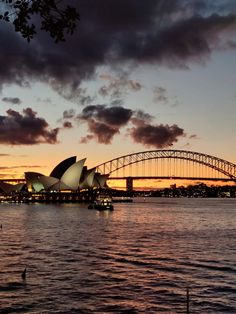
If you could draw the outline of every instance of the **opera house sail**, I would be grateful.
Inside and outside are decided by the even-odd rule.
[[[72,156],[62,161],[54,167],[49,176],[41,173],[35,172],[25,172],[22,181],[26,183],[11,184],[8,182],[4,182],[4,180],[0,180],[0,195],[11,195],[27,194],[27,193],[43,195],[62,192],[73,195],[78,192],[95,190],[106,187],[106,181],[108,177],[107,175],[101,175],[100,173],[96,172],[96,168],[87,169],[85,165],[86,157],[76,162],[76,156]]]

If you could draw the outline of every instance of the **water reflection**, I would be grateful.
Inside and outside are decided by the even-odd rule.
[[[19,311],[33,313],[120,313],[124,312],[135,313],[151,313],[166,312],[183,313],[186,308],[186,286],[191,287],[191,306],[194,313],[219,313],[223,312],[234,313],[236,308],[235,293],[236,267],[235,269],[236,221],[235,200],[221,200],[157,199],[138,203],[116,204],[114,212],[104,211],[88,210],[86,205],[81,204],[53,205],[23,205],[15,207],[4,204],[0,211],[0,222],[4,227],[0,230],[1,244],[0,272],[1,276],[0,292],[1,302],[0,309],[9,314]],[[22,280],[21,273],[27,267],[26,282]]]

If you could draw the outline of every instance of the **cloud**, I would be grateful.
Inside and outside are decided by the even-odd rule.
[[[37,113],[30,108],[25,108],[27,109],[23,109],[23,113],[18,112],[11,109],[6,111],[7,115],[5,116],[0,116],[0,144],[19,145],[30,145],[42,143],[54,144],[57,143],[58,128],[53,129],[49,129],[49,126],[45,119],[37,117]]]
[[[102,86],[99,90],[99,94],[104,97],[109,96],[111,100],[115,100],[121,98],[129,92],[136,92],[140,90],[141,90],[142,86],[138,81],[135,81],[128,78],[128,73],[123,73],[117,78],[113,77],[110,75],[100,75],[100,78],[107,81],[109,83],[107,84]]]
[[[17,97],[3,97],[2,100],[3,101],[7,103],[9,103],[14,105],[18,105],[22,103],[22,101]]]
[[[188,141],[187,143],[183,145],[184,150],[186,147],[187,149],[191,147],[190,143]]]
[[[93,95],[94,96],[89,95],[87,89],[85,88],[78,88],[75,94],[72,99],[70,98],[69,100],[76,100],[78,104],[83,106],[88,105],[89,105],[97,98]]]
[[[166,89],[162,87],[157,86],[153,88],[153,101],[156,103],[162,103],[166,104],[168,101],[167,93]]]
[[[117,106],[109,107],[105,105],[92,105],[84,108],[81,113],[77,118],[79,121],[86,122],[88,127],[89,134],[81,139],[81,143],[86,143],[94,138],[99,143],[110,144],[115,134],[119,133],[121,127],[126,125],[130,119],[133,113],[131,109],[123,108],[125,107]]]
[[[81,144],[85,144],[94,139],[94,136],[90,134],[91,135],[88,135],[84,137],[81,138],[80,141]]]
[[[75,117],[76,113],[74,109],[68,109],[70,110],[65,110],[63,113],[63,119],[71,119]]]
[[[37,102],[41,103],[50,104],[52,103],[52,100],[48,97],[45,98],[37,97]]]
[[[141,110],[137,110],[133,111],[132,119],[131,120],[133,124],[138,125],[144,123],[150,123],[154,118],[154,117],[147,113]]]
[[[132,110],[130,109],[125,108],[121,106],[117,106],[109,107],[105,105],[93,105],[85,107],[82,111],[82,112],[78,117],[79,119],[84,120],[95,119],[96,121],[104,123],[111,126],[118,127],[127,124],[127,123],[130,119],[132,115]]]
[[[88,92],[87,88],[85,88],[79,87],[80,83],[80,81],[79,81],[74,84],[72,81],[72,85],[66,86],[64,86],[66,87],[61,89],[60,94],[67,100],[76,103],[81,106],[90,105],[96,98],[96,96],[95,95],[91,96]],[[56,89],[60,88],[60,83],[56,83],[55,87],[53,83],[53,85],[55,88]]]
[[[63,123],[63,127],[69,129],[73,127],[72,123],[70,121],[66,121]]]
[[[124,104],[124,100],[122,99],[115,99],[111,101],[110,104],[112,106],[122,106]]]
[[[67,38],[66,42],[55,45],[44,32],[39,34],[29,45],[16,33],[12,30],[11,25],[2,23],[0,30],[0,36],[3,43],[0,48],[0,63],[2,64],[0,76],[0,87],[4,84],[17,84],[25,87],[29,82],[40,81],[48,84],[66,98],[81,97],[80,85],[82,81],[93,79],[99,67],[108,66],[118,69],[124,67],[129,70],[143,64],[161,64],[171,67],[180,67],[187,68],[191,62],[204,62],[216,50],[224,48],[230,48],[227,39],[235,34],[236,26],[235,6],[226,1],[217,1],[211,6],[207,0],[195,1],[178,0],[174,1],[152,0],[143,1],[133,0],[112,1],[108,0],[87,0],[78,3],[81,18],[77,32],[72,36]],[[108,84],[102,89],[101,93],[119,94],[119,87],[117,91],[108,79]],[[134,90],[141,88],[138,84],[130,80],[126,87]],[[91,100],[83,97],[78,101],[87,106]],[[119,85],[122,82],[115,82]]]
[[[115,134],[119,133],[119,128],[115,127],[111,127],[110,125],[104,123],[98,122],[92,119],[89,119],[88,122],[88,127],[90,134],[85,137],[82,138],[80,142],[82,143],[86,143],[90,140],[95,139],[98,143],[105,144],[111,144],[111,142]]]
[[[3,171],[11,169],[28,168],[41,168],[44,166],[36,165],[21,165],[17,166],[2,166],[1,165],[0,170]]]
[[[165,105],[169,103],[172,106],[170,107],[174,107],[180,104],[176,96],[169,96],[166,89],[165,88],[160,86],[157,86],[153,88],[153,102],[157,104],[161,104]]]
[[[179,137],[184,137],[185,135],[184,130],[175,124],[170,126],[161,124],[157,125],[152,125],[141,120],[135,122],[135,126],[129,129],[128,133],[131,137],[135,143],[139,143],[143,145],[149,147],[162,148],[171,147],[174,143],[178,141]]]
[[[150,147],[162,148],[172,146],[181,136],[185,136],[184,130],[175,124],[170,126],[161,124],[157,125],[152,124],[154,117],[147,113],[141,110],[133,110],[122,107],[109,107],[105,105],[96,105],[92,106],[89,106],[83,109],[81,114],[77,117],[79,121],[87,123],[89,134],[81,138],[81,143],[86,143],[93,140],[103,144],[110,144],[112,141],[115,135],[119,134],[122,127],[132,124],[132,127],[128,128],[127,135],[131,137],[134,142],[143,144],[144,145]]]
[[[60,118],[57,122],[61,124],[62,126],[62,128],[67,129],[73,128],[73,125],[71,121],[69,120],[75,120],[76,116],[76,111],[73,109],[68,109],[63,112],[63,114],[62,118]]]
[[[198,136],[195,134],[193,134],[189,136],[189,139],[198,139]]]

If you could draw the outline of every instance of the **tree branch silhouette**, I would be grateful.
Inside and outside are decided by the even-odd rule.
[[[65,34],[73,34],[77,26],[77,23],[80,18],[76,8],[65,4],[66,1],[44,0],[1,0],[2,4],[2,7],[0,15],[0,20],[7,22],[12,23],[16,32],[18,32],[29,42],[37,34],[38,28],[48,33],[53,38],[55,42],[65,41]],[[37,16],[37,23],[35,21]],[[32,22],[33,18],[35,22]],[[39,24],[39,26],[35,25]]]

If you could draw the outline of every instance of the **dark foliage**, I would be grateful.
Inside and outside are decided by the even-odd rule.
[[[36,22],[32,22],[32,20],[36,21],[36,17],[40,22],[40,29],[49,33],[50,36],[57,42],[61,41],[65,41],[65,34],[73,34],[76,28],[79,19],[79,15],[76,8],[72,7],[68,5],[65,5],[65,1],[45,0],[19,0],[15,1],[11,0],[2,0],[2,11],[0,15],[0,19],[4,21],[12,23],[14,25],[15,31],[21,33],[23,37],[27,39],[28,43],[34,37],[37,32]]]

